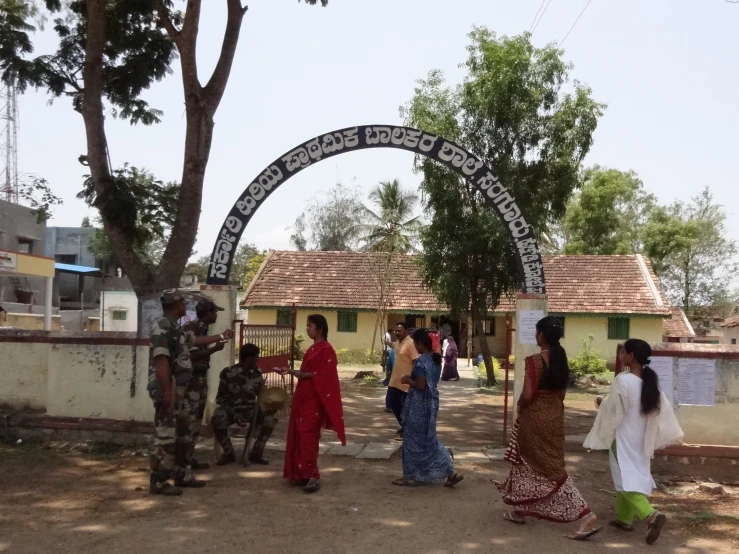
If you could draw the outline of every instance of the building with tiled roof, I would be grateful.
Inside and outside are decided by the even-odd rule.
[[[614,360],[617,343],[632,336],[654,343],[663,341],[663,323],[673,320],[673,313],[648,260],[640,255],[600,256],[557,256],[544,256],[544,270],[547,288],[549,313],[560,317],[565,327],[564,346],[573,357],[581,347],[582,340],[593,336],[592,345],[610,360]],[[380,291],[377,275],[382,258],[372,254],[353,252],[320,252],[272,251],[268,256],[246,292],[241,305],[249,312],[248,323],[272,324],[289,321],[291,305],[297,307],[299,327],[310,312],[320,312],[326,316],[331,327],[329,340],[338,348],[370,348],[375,331]],[[415,327],[449,320],[448,309],[422,283],[415,255],[395,256],[389,271],[392,276],[387,285],[388,309],[387,321],[382,322],[383,328],[402,320]],[[515,301],[504,297],[485,323],[486,336],[495,355],[504,355],[507,314],[515,327]],[[461,321],[450,321],[456,336],[465,335],[467,325],[464,317]]]
[[[678,307],[671,307],[672,316],[663,321],[663,342],[688,342],[696,336],[695,332],[686,315],[682,309]]]

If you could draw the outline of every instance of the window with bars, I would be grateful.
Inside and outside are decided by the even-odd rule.
[[[113,310],[112,313],[112,320],[123,321],[127,320],[127,311],[123,310]]]
[[[629,338],[630,332],[630,319],[622,317],[610,317],[608,320],[608,340],[625,340]]]
[[[340,332],[357,333],[357,312],[338,312],[338,322],[337,331]]]
[[[566,335],[565,336],[566,331],[565,322],[565,316],[554,316],[559,322],[562,328],[562,337],[563,339]]]
[[[276,325],[292,325],[292,314],[290,309],[277,309]]]
[[[484,334],[487,336],[495,336],[496,332],[496,325],[495,318],[488,318],[483,322]]]

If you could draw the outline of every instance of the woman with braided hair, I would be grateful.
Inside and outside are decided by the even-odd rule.
[[[654,509],[647,499],[655,485],[651,473],[650,462],[655,450],[681,440],[683,433],[667,397],[660,388],[657,374],[650,366],[651,348],[647,342],[639,339],[628,339],[620,354],[620,360],[627,370],[617,376],[606,399],[598,398],[599,412],[593,427],[584,444],[586,448],[594,450],[608,450],[611,471],[616,491],[616,519],[608,523],[621,531],[634,531],[634,519],[647,521],[646,543],[651,545],[658,539],[666,520],[665,515]]]
[[[524,524],[527,516],[560,523],[580,521],[579,529],[568,537],[577,540],[586,540],[602,529],[596,527],[597,517],[590,510],[587,504],[566,472],[564,452],[565,437],[564,418],[564,399],[570,376],[566,352],[559,342],[564,332],[558,318],[549,316],[536,323],[536,341],[541,350],[539,354],[527,357],[525,361],[525,379],[522,393],[518,401],[516,422],[505,457],[512,465],[509,475],[505,482],[496,484],[506,504],[513,506],[514,510],[503,515],[506,520],[519,525]]]

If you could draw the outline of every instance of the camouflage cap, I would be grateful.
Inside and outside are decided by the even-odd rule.
[[[182,300],[186,299],[186,294],[178,289],[168,289],[163,291],[160,299],[162,306],[166,306],[174,304]]]
[[[215,304],[212,299],[204,298],[199,300],[196,306],[196,313],[201,314],[206,313],[212,311],[223,311],[225,309]]]

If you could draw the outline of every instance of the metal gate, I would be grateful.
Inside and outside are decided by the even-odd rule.
[[[288,367],[294,370],[295,346],[295,314],[293,310],[292,319],[292,325],[271,325],[241,324],[239,332],[240,347],[248,343],[254,344],[260,348],[260,356],[258,365],[264,376],[267,387],[283,387],[292,395],[294,388],[294,377],[281,375],[273,369]]]

